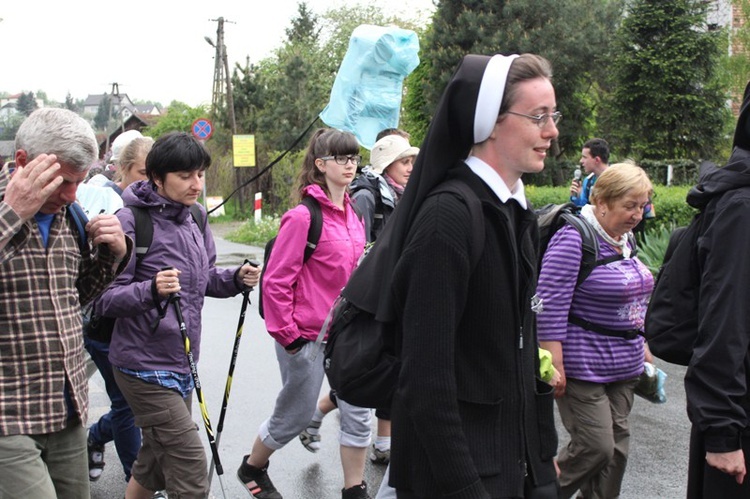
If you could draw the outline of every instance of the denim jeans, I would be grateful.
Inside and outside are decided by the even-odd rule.
[[[108,359],[109,344],[100,342],[84,337],[85,346],[105,382],[105,387],[111,403],[110,410],[89,428],[89,437],[93,443],[103,445],[114,440],[115,446],[125,474],[126,482],[130,479],[132,466],[136,458],[141,445],[141,430],[135,426],[133,413],[124,396],[115,382],[112,371],[112,367]]]

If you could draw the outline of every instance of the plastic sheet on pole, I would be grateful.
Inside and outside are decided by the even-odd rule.
[[[398,127],[402,95],[403,80],[419,65],[419,42],[415,32],[393,26],[383,27],[371,25],[360,25],[353,32],[345,55],[332,88],[330,100],[320,117],[328,126],[353,133],[364,147],[371,149],[379,132],[384,129]]]

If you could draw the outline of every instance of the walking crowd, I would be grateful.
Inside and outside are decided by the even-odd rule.
[[[14,162],[0,172],[0,498],[87,498],[105,466],[104,445],[113,440],[127,484],[125,498],[207,498],[212,471],[191,411],[193,395],[201,406],[215,465],[219,459],[200,391],[201,315],[205,297],[228,298],[260,285],[266,329],[274,342],[282,386],[265,420],[257,422],[235,474],[252,499],[281,499],[273,480],[275,454],[297,439],[311,453],[319,452],[325,416],[338,408],[342,499],[618,498],[628,462],[630,431],[628,420],[639,380],[653,357],[648,345],[647,312],[655,283],[632,237],[652,208],[653,186],[645,171],[631,161],[609,164],[609,144],[598,137],[585,142],[570,193],[578,223],[563,223],[547,240],[541,237],[538,214],[526,198],[523,176],[541,172],[560,129],[551,62],[535,54],[489,55],[464,55],[442,94],[421,147],[414,147],[403,129],[382,130],[371,150],[370,165],[363,166],[358,139],[350,132],[323,127],[313,132],[298,173],[293,207],[283,214],[273,249],[263,266],[216,267],[216,248],[205,208],[198,203],[212,156],[188,133],[172,132],[153,140],[130,130],[113,143],[112,167],[88,179],[99,150],[91,125],[70,110],[45,108],[33,112],[17,131]],[[750,210],[750,84],[737,122],[732,155],[725,167],[706,164],[687,201],[703,213],[695,260],[698,289],[696,336],[685,382],[691,424],[688,498],[750,498],[750,319],[744,280],[750,271],[748,231],[743,229]],[[321,393],[326,372],[321,351],[329,315],[343,288],[348,299],[380,321],[394,325],[398,378],[390,404],[363,408],[348,402],[334,389]],[[103,377],[112,410],[87,427],[88,398],[85,351]],[[377,491],[364,481],[367,459],[388,466]],[[570,439],[560,446],[554,420],[555,404]],[[588,252],[595,254],[591,268],[581,271]]]

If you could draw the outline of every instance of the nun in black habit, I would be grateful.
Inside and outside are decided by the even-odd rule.
[[[550,144],[558,136],[556,104],[549,63],[538,55],[465,55],[444,91],[403,196],[378,242],[353,274],[343,294],[352,303],[386,321],[397,321],[399,333],[397,350],[402,363],[392,406],[393,438],[389,481],[401,498],[557,498],[559,490],[553,458],[557,448],[552,388],[539,379],[536,327],[531,305],[535,291],[538,236],[536,217],[525,199],[521,174],[541,171]],[[467,205],[454,193],[430,194],[450,177],[466,184],[482,203],[483,220],[472,220]],[[472,231],[478,222],[484,225],[485,237],[478,264],[472,265]]]

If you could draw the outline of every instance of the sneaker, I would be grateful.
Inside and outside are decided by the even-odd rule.
[[[104,458],[105,446],[98,444],[94,444],[90,438],[87,441],[88,461],[89,477],[90,481],[97,481],[101,476],[105,465]]]
[[[367,486],[364,481],[359,485],[354,486],[347,489],[342,489],[342,499],[371,499],[367,492]]]
[[[373,443],[371,450],[370,457],[371,462],[378,464],[388,464],[390,460],[390,449],[383,451],[379,450]]]
[[[253,499],[283,499],[281,494],[275,488],[267,473],[268,463],[262,468],[257,468],[246,463],[249,455],[244,455],[241,466],[237,469],[237,476],[239,480],[245,487]]]
[[[160,491],[156,491],[152,497],[152,499],[168,499],[168,495],[167,495],[166,491],[162,490]]]

